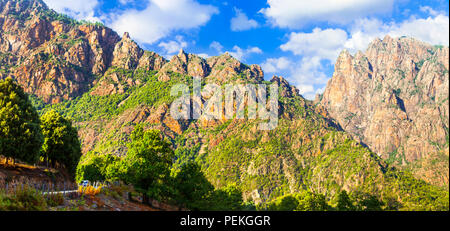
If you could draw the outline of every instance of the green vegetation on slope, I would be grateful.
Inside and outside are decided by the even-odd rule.
[[[68,100],[58,104],[43,106],[41,101],[32,96],[34,105],[39,108],[42,113],[52,109],[57,111],[77,122],[88,121],[94,121],[100,119],[110,119],[122,113],[128,109],[136,107],[140,105],[148,105],[157,106],[163,103],[169,103],[175,99],[169,95],[171,86],[182,81],[188,83],[188,79],[178,75],[173,74],[171,81],[166,82],[158,81],[157,77],[153,71],[148,72],[141,70],[137,71],[133,74],[128,71],[119,68],[115,68],[112,72],[121,72],[118,74],[130,75],[133,79],[142,81],[142,85],[130,87],[125,93],[100,96],[91,94],[92,90],[73,100]]]
[[[279,126],[273,131],[261,131],[257,129],[258,120],[231,120],[220,122],[213,126],[201,126],[198,121],[189,121],[190,126],[179,135],[171,137],[174,149],[174,159],[170,167],[172,172],[179,172],[188,164],[193,162],[201,166],[201,170],[209,183],[217,190],[233,185],[237,185],[245,201],[259,204],[258,209],[270,207],[273,202],[288,195],[293,195],[301,202],[305,192],[313,195],[322,195],[330,208],[336,209],[333,200],[344,190],[348,191],[354,210],[375,210],[379,207],[384,210],[448,210],[448,191],[425,183],[412,177],[407,173],[392,169],[374,153],[352,140],[350,136],[336,128],[328,119],[317,113],[311,103],[300,97],[280,97],[280,117]],[[125,147],[131,140],[129,134],[123,131],[125,126],[134,126],[134,124],[121,124],[122,127],[110,127],[106,129],[103,121],[115,120],[136,107],[145,106],[149,108],[156,108],[162,104],[170,104],[173,99],[169,93],[171,86],[179,82],[191,83],[188,76],[171,73],[171,80],[164,82],[157,79],[156,73],[139,70],[132,72],[116,68],[111,71],[130,78],[141,81],[141,85],[127,87],[124,93],[104,96],[93,96],[89,92],[74,100],[42,108],[41,113],[53,109],[76,120],[81,129],[85,122],[94,123],[88,126],[95,127],[103,136],[79,166],[84,174],[78,179],[109,179],[106,168],[101,159],[105,157],[107,163],[117,161],[109,154],[115,154],[119,147]],[[150,187],[157,192],[149,194],[157,198],[158,193],[165,192],[166,200],[175,201],[193,209],[200,209],[204,206],[176,199],[176,187],[169,186],[173,180],[167,180],[163,185]],[[145,124],[148,128],[154,125]],[[301,198],[295,194],[303,194]],[[36,99],[35,105],[40,105]],[[299,210],[304,207],[295,207]]]
[[[71,122],[63,117],[55,111],[49,111],[39,118],[38,114],[30,101],[30,97],[23,90],[13,79],[9,78],[0,81],[0,155],[6,157],[7,163],[9,159],[18,160],[28,163],[35,164],[41,159],[50,164],[54,167],[58,164],[65,167],[68,172],[74,174],[74,172],[81,154],[81,145],[78,139],[77,130],[71,126]]]
[[[199,166],[193,162],[187,163],[181,166],[180,170],[171,172],[170,168],[172,164],[173,156],[173,150],[170,148],[171,144],[161,138],[160,132],[156,130],[150,130],[144,131],[142,125],[137,125],[131,136],[131,141],[128,145],[129,152],[125,157],[120,158],[109,155],[96,155],[90,154],[83,158],[78,166],[76,178],[78,182],[82,180],[99,181],[107,180],[111,181],[120,180],[133,185],[136,190],[142,194],[144,203],[149,203],[149,198],[176,204],[191,210],[239,210],[243,209],[242,193],[236,186],[230,185],[221,189],[215,190],[213,185],[206,179]]]

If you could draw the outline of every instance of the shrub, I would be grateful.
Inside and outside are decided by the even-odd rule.
[[[85,195],[93,196],[97,195],[101,192],[102,188],[102,186],[95,187],[90,185],[86,186],[82,186],[80,185],[78,189],[78,192]]]
[[[52,194],[46,195],[46,202],[49,207],[54,207],[59,206],[64,204],[64,195],[60,193],[56,194]]]
[[[0,193],[0,210],[3,211],[41,211],[46,209],[47,205],[46,201],[42,195],[31,188],[25,187],[22,191],[22,188],[13,194],[8,194],[8,195]]]

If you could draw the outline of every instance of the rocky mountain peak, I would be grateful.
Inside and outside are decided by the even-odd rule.
[[[3,15],[9,15],[7,14],[14,15],[19,14],[26,15],[24,14],[29,15],[33,13],[36,14],[36,12],[41,12],[45,10],[49,10],[45,3],[41,0],[25,0],[27,1],[19,0],[0,0],[0,10],[1,8],[0,14]]]
[[[114,31],[103,26],[89,23],[83,24],[51,10],[41,1],[1,1],[3,14],[0,14],[0,56],[7,54],[7,60],[0,60],[0,65],[8,64],[8,68],[3,69],[7,71],[2,73],[0,77],[12,76],[23,86],[26,92],[38,96],[46,102],[57,103],[80,95],[86,91],[93,85],[94,75],[102,75],[111,65],[114,49],[120,38]]]
[[[131,70],[136,68],[139,63],[139,59],[143,56],[144,50],[140,48],[138,44],[130,38],[128,32],[125,32],[122,38],[115,46],[113,54],[113,58],[112,65],[117,67],[126,69]]]
[[[145,51],[143,55],[141,57],[137,68],[140,69],[144,69],[147,71],[153,70],[158,71],[168,62],[165,58],[154,52],[150,51]]]
[[[337,122],[357,139],[366,144],[383,158],[400,166],[409,166],[416,162],[435,157],[442,154],[448,157],[449,115],[448,97],[449,99],[448,47],[440,46],[433,46],[414,39],[405,37],[397,38],[387,36],[382,40],[376,39],[370,44],[365,52],[359,52],[352,56],[347,50],[341,53],[335,65],[335,73],[328,83],[320,103]],[[421,166],[417,172],[421,172],[423,178],[434,183],[448,185],[448,173],[439,176],[429,171],[431,166]]]
[[[185,63],[189,62],[188,61],[188,54],[182,49],[181,48],[177,56],[178,57]]]
[[[128,32],[124,32],[124,33],[122,37],[123,40],[131,40],[130,36]]]
[[[349,50],[343,50],[340,54],[336,62],[335,69],[336,72],[342,71],[347,72],[351,72],[352,70],[353,65],[352,64],[353,56],[347,51]]]
[[[389,43],[394,41],[394,40],[391,36],[387,34],[387,36],[386,34],[382,41],[384,43]]]
[[[263,80],[263,70],[257,65],[246,66],[227,54],[217,59],[219,65],[210,65],[210,61],[193,54],[189,54],[182,50],[168,62],[161,56],[153,52],[146,52],[132,39],[129,33],[125,32],[122,37],[110,29],[101,25],[92,23],[81,23],[51,10],[40,0],[30,1],[9,1],[1,0],[0,29],[0,49],[1,65],[7,64],[8,68],[0,72],[1,79],[11,75],[23,86],[26,92],[38,96],[48,103],[56,103],[79,96],[94,87],[92,94],[97,95],[105,95],[123,92],[127,85],[138,84],[133,77],[117,74],[112,76],[108,69],[123,69],[132,73],[138,68],[148,71],[158,71],[158,79],[163,82],[171,78],[172,73],[178,73],[183,75],[200,76],[217,82],[232,81],[238,79]]]
[[[270,82],[275,83],[277,83],[280,89],[281,89],[281,93],[280,96],[285,97],[291,98],[296,96],[300,96],[299,90],[294,86],[290,85],[286,79],[280,76],[278,76],[274,75],[270,81]]]
[[[211,69],[211,72],[209,78],[214,79],[218,82],[223,83],[227,82],[231,80],[243,81],[247,81],[254,82],[263,81],[264,77],[264,73],[259,65],[251,65],[249,66],[242,63],[227,52],[222,55],[208,58],[207,62]]]
[[[178,55],[173,56],[170,61],[163,66],[158,74],[161,81],[166,81],[170,78],[169,73],[172,72],[186,75],[203,77],[210,81],[221,83],[238,80],[262,81],[264,77],[264,73],[259,65],[251,65],[249,66],[242,63],[227,53],[219,56],[211,57],[206,59],[194,54],[188,54],[182,48],[178,54]]]

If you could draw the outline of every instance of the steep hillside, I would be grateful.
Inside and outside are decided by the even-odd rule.
[[[13,76],[32,96],[34,103],[42,113],[52,108],[71,118],[77,125],[84,153],[92,152],[100,154],[110,153],[120,156],[127,155],[126,143],[130,141],[129,135],[136,124],[143,123],[148,127],[160,130],[172,143],[176,153],[175,169],[191,160],[200,163],[208,179],[217,187],[237,184],[241,189],[246,200],[251,200],[257,203],[266,202],[283,195],[304,190],[325,194],[328,200],[341,190],[372,195],[385,202],[387,209],[448,209],[448,192],[419,180],[390,167],[374,153],[360,144],[327,117],[326,112],[301,96],[298,90],[281,77],[275,76],[269,81],[264,81],[264,75],[259,65],[245,65],[228,54],[206,59],[181,51],[169,61],[155,53],[142,50],[126,32],[122,38],[104,26],[79,23],[50,11],[41,1],[0,1],[2,12],[0,18],[1,31],[0,44],[2,77]],[[213,83],[219,84],[236,83],[276,84],[280,86],[278,107],[279,121],[277,128],[270,131],[259,130],[260,119],[175,120],[169,113],[169,108],[175,97],[170,96],[170,88],[176,84],[185,83],[191,86],[193,75],[203,77],[202,84]],[[203,95],[202,100],[206,100],[211,96]]]
[[[111,65],[113,54],[116,50],[116,45],[120,41],[120,37],[110,29],[100,25],[88,23],[81,23],[48,9],[42,1],[11,1],[1,0],[0,5],[0,63],[6,67],[0,74],[0,78],[10,75],[15,77],[28,93],[38,96],[48,103],[56,103],[82,95],[94,85],[98,76],[102,76]],[[120,53],[119,46],[116,53]]]
[[[321,99],[320,103],[339,124],[356,139],[362,142],[390,163],[410,169],[421,178],[438,185],[448,185],[449,179],[449,68],[449,47],[434,46],[409,38],[392,38],[387,36],[382,40],[378,39],[371,43],[365,53],[359,52],[353,57],[346,51],[342,52],[336,63],[334,76],[329,82]]]

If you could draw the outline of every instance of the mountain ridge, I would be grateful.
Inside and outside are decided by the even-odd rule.
[[[358,52],[353,56],[344,50],[340,55],[336,63],[334,76],[329,81],[319,104],[324,107],[337,122],[357,140],[366,144],[372,150],[399,167],[421,160],[435,160],[440,159],[440,154],[448,157],[449,149],[448,141],[449,133],[449,109],[448,105],[449,91],[448,63],[449,57],[449,48],[445,46],[435,46],[410,38],[393,38],[386,36],[383,40],[377,39],[370,44],[365,52]],[[428,166],[418,167],[417,176],[439,185],[448,185],[448,159],[447,163],[440,161],[443,165],[432,169],[425,170]]]
[[[329,200],[342,190],[372,195],[385,202],[394,201],[401,203],[401,208],[388,209],[433,209],[445,207],[446,191],[413,178],[408,174],[392,168],[374,153],[355,140],[327,115],[327,111],[302,97],[297,89],[281,77],[275,76],[269,81],[264,81],[264,73],[258,65],[246,65],[227,54],[206,59],[181,51],[169,61],[154,52],[142,50],[126,32],[122,38],[103,25],[77,22],[51,11],[36,0],[31,5],[18,1],[0,1],[3,11],[14,14],[0,14],[0,52],[2,56],[0,79],[11,75],[29,93],[41,113],[53,109],[72,119],[79,130],[83,153],[126,155],[126,144],[135,125],[144,124],[147,129],[158,129],[171,141],[175,150],[174,169],[192,161],[200,163],[208,179],[217,187],[224,187],[230,184],[239,184],[245,200],[263,204],[281,196],[306,190],[324,194]],[[179,83],[192,84],[192,75],[202,76],[203,83],[267,83],[276,83],[280,86],[279,95],[279,126],[273,131],[258,131],[258,120],[175,120],[169,114],[169,105],[174,99],[170,94],[170,88]],[[37,12],[31,17],[23,17],[20,9],[27,6]],[[427,198],[428,194],[441,200]],[[35,38],[37,42],[26,42]]]

